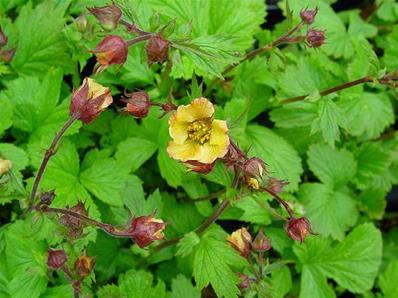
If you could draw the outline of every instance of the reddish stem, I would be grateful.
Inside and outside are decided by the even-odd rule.
[[[287,203],[287,202],[282,199],[277,193],[270,189],[263,187],[261,187],[260,190],[267,192],[273,196],[286,210],[288,213],[290,218],[295,218],[294,213]]]

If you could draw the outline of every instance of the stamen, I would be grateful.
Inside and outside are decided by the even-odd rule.
[[[193,122],[189,125],[187,130],[188,132],[188,138],[202,145],[209,141],[210,140],[211,126],[211,120],[209,119],[201,119]]]

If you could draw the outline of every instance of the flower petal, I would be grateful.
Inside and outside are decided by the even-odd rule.
[[[169,133],[175,143],[179,144],[183,144],[186,140],[188,138],[188,134],[187,129],[189,124],[186,122],[178,121],[177,118],[177,113],[175,112],[169,119]]]
[[[228,138],[226,143],[222,145],[211,145],[210,143],[206,143],[200,147],[200,153],[196,159],[194,159],[202,163],[209,164],[214,162],[217,158],[221,158],[224,157],[228,150],[229,143],[229,139]]]
[[[195,142],[187,141],[182,144],[179,144],[173,141],[170,141],[167,148],[167,151],[170,157],[181,161],[196,160],[197,160],[198,157],[201,151],[201,146]]]
[[[196,120],[208,118],[212,117],[214,113],[214,107],[212,103],[206,98],[201,97],[194,100],[188,105],[183,105],[178,107],[177,112],[177,120],[185,122],[192,122]]]
[[[225,146],[225,144],[229,143],[228,129],[226,121],[218,120],[213,120],[212,124],[212,128],[210,138],[210,142],[209,140],[210,145],[218,145]]]

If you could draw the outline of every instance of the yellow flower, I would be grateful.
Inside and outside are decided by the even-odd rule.
[[[208,164],[212,163],[218,158],[224,157],[228,150],[229,144],[228,130],[226,121],[218,120],[213,120],[214,108],[211,102],[205,98],[201,97],[194,100],[188,105],[178,107],[177,111],[169,118],[169,133],[173,140],[169,142],[167,150],[170,157],[182,161],[197,161],[201,163]]]
[[[1,177],[4,173],[5,174],[11,170],[12,166],[12,162],[9,160],[0,159],[0,175]]]
[[[242,256],[247,257],[250,255],[252,240],[252,238],[250,234],[247,230],[246,228],[240,228],[232,233],[227,239],[227,241],[231,244],[233,248],[239,252]]]

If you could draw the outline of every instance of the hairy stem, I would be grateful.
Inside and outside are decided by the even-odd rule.
[[[50,159],[56,152],[56,147],[59,141],[62,137],[68,128],[78,119],[78,115],[71,116],[68,120],[60,130],[55,136],[50,146],[46,151],[45,155],[40,166],[34,181],[33,184],[29,199],[30,205],[30,210],[34,204],[34,200],[37,192],[38,187],[47,165]]]
[[[140,42],[148,40],[153,35],[150,33],[147,34],[138,36],[138,37],[128,40],[126,40],[126,42],[128,45],[129,46],[133,45]]]
[[[303,23],[303,21],[302,21],[299,23],[293,28],[279,37],[275,40],[268,44],[260,48],[255,49],[246,54],[243,58],[236,63],[233,64],[227,67],[222,73],[223,77],[235,68],[244,62],[253,58],[256,56],[268,51],[284,43],[288,42],[288,38],[302,27]],[[205,93],[204,91],[204,96],[207,96],[213,88],[220,80],[219,78],[216,78],[211,81],[207,87]]]
[[[294,218],[294,213],[287,203],[287,202],[282,199],[277,193],[270,189],[262,187],[261,190],[262,190],[270,194],[285,208],[288,213],[290,218]]]
[[[337,86],[321,91],[320,94],[321,96],[325,96],[338,91],[355,86],[361,84],[368,82],[373,82],[373,78],[371,76],[367,76],[353,81],[347,82]],[[279,103],[284,104],[300,101],[305,99],[309,94],[304,95],[290,98],[283,100]]]
[[[40,211],[50,213],[55,213],[62,214],[76,218],[80,219],[86,223],[97,227],[104,231],[106,233],[114,237],[123,238],[129,238],[132,236],[127,232],[122,230],[118,230],[113,226],[109,224],[103,223],[82,214],[73,211],[68,209],[58,208],[52,208],[45,205],[37,208]]]

